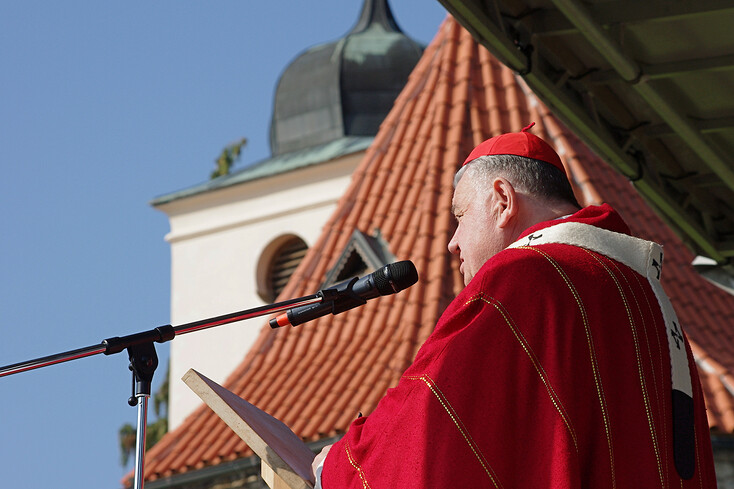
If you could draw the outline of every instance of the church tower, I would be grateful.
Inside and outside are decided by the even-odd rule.
[[[365,0],[356,25],[342,38],[306,49],[286,67],[277,85],[271,124],[271,157],[214,180],[156,198],[152,204],[169,217],[171,231],[166,237],[171,247],[171,324],[177,325],[274,302],[309,247],[313,246],[347,185],[354,170],[422,54],[423,46],[400,31],[386,0]],[[193,365],[219,383],[241,362],[258,334],[263,320],[255,318],[246,322],[185,335],[171,343],[169,409],[169,429],[175,429],[200,402],[179,379]]]

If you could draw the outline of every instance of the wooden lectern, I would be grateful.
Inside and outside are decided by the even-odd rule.
[[[311,465],[315,455],[298,436],[293,433],[288,426],[211,380],[191,368],[181,379],[246,443],[261,460],[261,473],[263,479],[271,489],[313,489]]]

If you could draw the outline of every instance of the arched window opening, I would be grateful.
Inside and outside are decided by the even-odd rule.
[[[258,293],[265,302],[273,302],[284,289],[293,273],[304,257],[308,249],[307,245],[300,237],[293,235],[289,235],[274,240],[263,255],[259,267],[261,271],[258,281]]]

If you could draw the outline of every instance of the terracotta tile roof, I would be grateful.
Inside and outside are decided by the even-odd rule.
[[[450,212],[454,172],[474,145],[495,134],[518,130],[531,121],[538,123],[532,131],[555,145],[564,161],[584,203],[607,201],[617,207],[637,234],[666,244],[666,285],[701,362],[711,426],[726,432],[734,430],[731,387],[734,362],[734,298],[705,282],[690,268],[691,254],[639,197],[630,184],[593,155],[528,91],[523,82],[476,43],[468,33],[449,17],[425,52],[368,151],[318,242],[311,248],[280,297],[287,298],[312,294],[341,254],[355,228],[369,235],[377,227],[397,258],[413,260],[420,274],[420,283],[398,294],[371,301],[365,306],[337,316],[325,316],[306,325],[272,331],[266,324],[255,344],[224,386],[285,422],[308,442],[342,433],[358,413],[370,413],[387,388],[394,385],[432,329],[442,311],[463,285],[457,265],[445,248],[455,227]],[[248,448],[204,405],[149,451],[145,467],[147,480],[175,475],[249,455]]]

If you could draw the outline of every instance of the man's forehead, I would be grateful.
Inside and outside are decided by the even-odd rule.
[[[454,190],[452,200],[452,204],[451,208],[454,213],[467,205],[469,198],[466,179],[462,177],[457,184]]]

